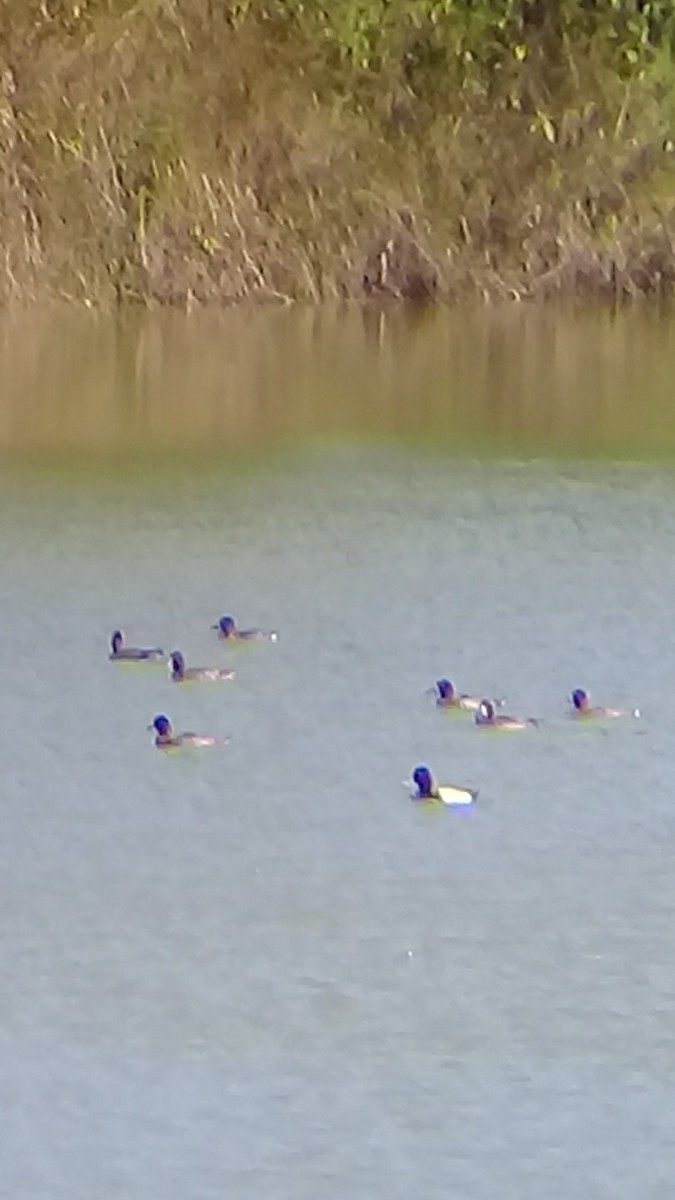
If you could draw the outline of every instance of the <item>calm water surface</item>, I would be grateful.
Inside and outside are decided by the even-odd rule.
[[[674,328],[667,315],[476,313],[460,317],[257,312],[200,317],[48,314],[6,320],[0,331],[1,718],[3,737],[0,940],[0,1193],[16,1200],[128,1200],[241,1197],[269,1200],[456,1198],[460,1200],[662,1200],[675,1173],[675,962],[675,748],[672,735],[675,509]],[[538,734],[494,739],[437,712],[423,690],[443,673],[465,689],[506,694],[510,710],[546,719]],[[160,667],[130,668],[107,662],[107,637],[119,623],[132,640],[182,648],[189,664],[235,664],[235,683],[182,689]],[[480,786],[480,803],[472,812],[424,812],[410,803],[399,782],[423,759],[444,779]],[[144,726],[162,710],[180,727],[233,736],[227,749],[168,758],[152,749]],[[641,706],[642,720],[600,730],[564,720],[566,695],[581,683],[600,701]],[[224,611],[280,631],[279,644],[226,651],[208,627]]]

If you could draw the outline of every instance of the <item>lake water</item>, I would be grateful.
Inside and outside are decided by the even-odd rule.
[[[672,1187],[675,1054],[675,749],[672,726],[675,565],[675,322],[664,313],[531,312],[515,309],[455,314],[263,311],[216,314],[21,314],[0,326],[1,717],[3,749],[0,939],[0,1194],[16,1200],[221,1200],[432,1200],[661,1200]],[[467,690],[506,695],[509,711],[542,717],[539,732],[497,739],[438,712],[424,690],[442,673]],[[132,641],[182,648],[188,663],[236,666],[234,683],[181,687],[161,667],[125,667],[107,662],[107,637],[121,624]],[[417,761],[428,761],[440,779],[481,788],[474,810],[430,812],[411,803],[400,784]],[[161,710],[179,727],[233,737],[228,748],[168,757],[153,749],[145,726]],[[566,696],[580,684],[599,702],[641,706],[641,720],[581,728],[566,718]],[[223,611],[280,632],[279,643],[228,651],[208,629]]]

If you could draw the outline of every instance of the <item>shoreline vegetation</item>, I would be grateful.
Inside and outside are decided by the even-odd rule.
[[[0,0],[0,304],[64,299],[94,307],[128,301],[181,305],[259,301],[542,299],[554,296],[612,301],[669,297],[675,290],[675,10],[669,0],[225,0]]]

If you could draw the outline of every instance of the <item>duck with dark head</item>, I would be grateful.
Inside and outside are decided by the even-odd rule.
[[[227,681],[235,678],[235,670],[227,669],[196,667],[186,668],[183,653],[177,650],[172,652],[169,657],[169,674],[172,682],[206,682]]]
[[[577,719],[611,719],[631,716],[636,718],[640,716],[640,709],[625,709],[591,705],[589,693],[584,688],[576,688],[571,694],[571,715]]]
[[[154,732],[154,745],[159,749],[198,748],[219,745],[226,745],[229,739],[220,739],[188,732],[174,733],[170,719],[164,714],[158,714],[147,728],[149,732]]]
[[[257,628],[240,629],[232,615],[224,615],[219,618],[218,622],[212,625],[211,629],[216,631],[220,639],[235,643],[240,642],[251,642],[268,640],[274,643],[279,639],[276,631],[267,631]]]
[[[522,718],[496,713],[494,702],[488,699],[482,699],[474,719],[476,726],[483,729],[499,730],[509,732],[535,729],[539,727],[539,721],[533,717]]]
[[[442,678],[436,681],[434,688],[428,690],[434,692],[436,697],[436,705],[439,709],[474,712],[478,711],[481,701],[479,696],[458,692],[451,680],[447,678]],[[497,706],[503,705],[503,699],[495,699],[491,702]]]
[[[421,764],[414,768],[409,782],[412,786],[412,799],[425,803],[440,803],[450,806],[466,806],[474,803],[478,795],[478,790],[467,787],[455,785],[438,785],[428,766]]]
[[[144,648],[125,645],[123,630],[117,629],[112,634],[110,640],[110,649],[109,658],[113,661],[139,662],[146,661],[162,661],[165,657],[163,650],[157,647],[149,648]]]

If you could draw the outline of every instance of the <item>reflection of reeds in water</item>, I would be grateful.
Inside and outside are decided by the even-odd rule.
[[[0,368],[3,384],[0,412],[0,445],[6,452],[75,451],[145,455],[161,452],[214,454],[243,447],[283,448],[319,438],[416,439],[461,449],[615,454],[619,457],[670,452],[674,440],[668,388],[675,350],[669,319],[654,312],[562,311],[504,308],[463,312],[356,309],[233,309],[223,312],[129,311],[113,316],[70,310],[6,316],[0,326]]]

